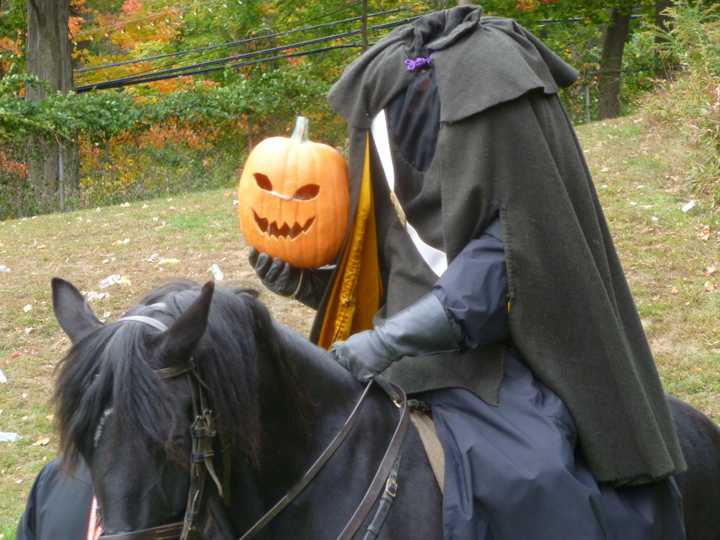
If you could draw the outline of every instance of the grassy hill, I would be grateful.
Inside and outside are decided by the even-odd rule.
[[[16,443],[0,443],[0,539],[14,539],[14,528],[36,472],[55,454],[56,442],[48,399],[51,392],[53,368],[69,345],[52,316],[49,283],[52,276],[62,276],[96,298],[90,302],[99,317],[112,321],[145,292],[175,276],[201,281],[210,279],[209,267],[217,262],[229,283],[261,288],[247,262],[247,249],[237,228],[232,191],[215,191],[184,196],[0,223],[0,263],[11,270],[0,274],[0,365],[9,383],[0,385],[0,431],[19,433],[22,438]],[[644,117],[634,116],[583,126],[578,131],[667,390],[720,421],[720,329],[717,322],[720,311],[720,215],[709,208],[709,202],[700,200],[687,214],[680,208],[695,197],[687,190],[686,174],[697,153],[676,133],[652,127]],[[306,332],[313,313],[299,304],[264,293],[263,298],[277,319]],[[119,275],[118,283],[101,289],[100,282],[111,275]]]

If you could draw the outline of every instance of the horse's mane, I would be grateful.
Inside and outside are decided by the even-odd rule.
[[[93,440],[108,407],[113,407],[112,422],[116,433],[133,433],[133,441],[116,441],[124,446],[134,442],[137,449],[161,451],[173,459],[174,440],[185,435],[177,432],[179,403],[152,369],[162,366],[149,364],[153,361],[153,337],[160,331],[146,325],[117,322],[102,326],[77,342],[59,364],[54,396],[61,451],[66,464],[72,465],[80,455],[90,455],[94,447]],[[290,414],[303,410],[294,368],[279,352],[280,339],[267,310],[251,291],[216,288],[209,313],[207,329],[194,354],[194,359],[208,388],[223,443],[242,455],[252,464],[258,465],[262,441],[262,425],[259,380],[262,369],[273,369],[273,399],[281,399]],[[195,282],[182,281],[168,284],[151,292],[128,314],[154,317],[169,325],[198,298],[200,288]]]

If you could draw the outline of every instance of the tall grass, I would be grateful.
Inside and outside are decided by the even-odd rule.
[[[707,0],[692,3],[682,0],[666,11],[672,20],[670,31],[663,34],[661,53],[669,65],[679,66],[674,76],[660,87],[658,92],[648,97],[645,107],[652,117],[679,130],[687,136],[692,143],[701,147],[703,157],[695,162],[688,171],[689,179],[697,190],[710,196],[715,206],[720,206],[720,7]]]

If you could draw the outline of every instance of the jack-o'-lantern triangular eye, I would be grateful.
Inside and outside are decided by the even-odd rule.
[[[272,183],[266,175],[261,173],[254,173],[254,177],[258,186],[262,189],[268,191],[272,191],[273,189]]]
[[[297,190],[293,196],[293,199],[300,200],[309,200],[315,198],[319,194],[320,186],[316,184],[306,184]]]

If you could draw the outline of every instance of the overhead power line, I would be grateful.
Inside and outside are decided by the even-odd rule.
[[[135,80],[127,81],[123,79],[112,80],[78,87],[74,90],[78,93],[82,93],[93,90],[108,89],[169,79],[180,77],[209,73],[231,68],[237,68],[245,66],[249,66],[282,59],[312,55],[327,52],[331,50],[350,48],[361,48],[363,44],[357,43],[335,45],[306,51],[289,53],[265,58],[241,62],[226,64],[228,65],[208,67],[187,72],[180,74],[161,74],[149,76],[142,80]]]
[[[205,52],[221,49],[231,48],[257,41],[290,35],[296,33],[310,31],[358,21],[363,19],[362,15],[319,24],[301,27],[285,31],[271,33],[213,45],[160,54],[141,58],[122,61],[83,68],[75,70],[76,74],[86,73],[120,66],[144,63],[167,58],[184,56],[190,54]],[[389,15],[412,9],[408,7],[401,7],[372,13],[368,13],[368,17],[376,17],[384,15]]]
[[[338,45],[274,56],[247,61],[246,59],[278,52],[322,43],[360,34],[363,30],[354,30],[322,37],[246,53],[180,67],[160,70],[140,75],[133,75],[116,79],[80,86],[75,89],[79,93],[94,90],[114,88],[192,75],[214,72],[226,69],[252,65],[279,59],[318,53],[336,49],[356,47],[356,44],[344,45]],[[370,26],[369,29],[376,30],[388,29],[408,23],[419,18],[423,14],[386,23]]]

